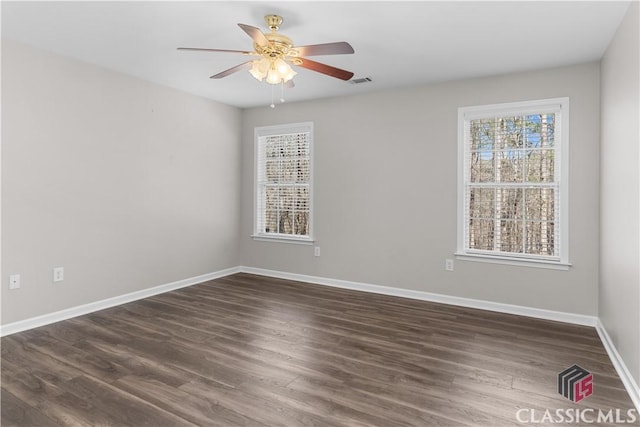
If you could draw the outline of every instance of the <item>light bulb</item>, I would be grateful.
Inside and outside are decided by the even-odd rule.
[[[275,62],[275,67],[281,75],[286,75],[291,70],[289,66],[285,61],[281,59],[277,59]]]
[[[282,59],[278,59],[275,63],[275,65],[281,77],[285,82],[291,80],[297,73],[292,69],[290,65],[283,60]]]
[[[277,84],[279,83],[283,80],[277,70],[272,68],[273,69],[270,69],[267,75],[266,81],[270,84]]]

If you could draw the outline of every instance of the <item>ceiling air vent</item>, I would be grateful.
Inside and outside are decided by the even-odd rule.
[[[361,78],[357,78],[350,80],[350,83],[355,84],[362,84],[370,82],[372,82],[372,79],[369,77],[365,77]]]

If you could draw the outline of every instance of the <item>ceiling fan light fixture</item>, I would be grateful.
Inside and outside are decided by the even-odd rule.
[[[264,57],[263,58],[252,61],[252,66],[249,72],[253,77],[260,81],[266,80],[267,83],[272,84],[278,84],[290,81],[297,74],[286,61],[280,58],[275,60]]]
[[[249,71],[253,77],[260,81],[266,78],[266,82],[273,85],[290,81],[297,73],[292,69],[290,65],[280,58],[273,60],[266,58],[263,58],[252,62],[252,67]]]

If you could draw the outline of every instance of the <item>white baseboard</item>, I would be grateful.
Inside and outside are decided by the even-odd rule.
[[[11,323],[0,325],[0,336],[4,336],[53,323],[163,293],[241,272],[341,288],[394,296],[460,306],[498,312],[596,327],[598,323],[597,317],[493,302],[406,289],[335,279],[243,266],[238,266],[226,269],[114,297]]]
[[[82,305],[47,314],[24,320],[15,322],[0,326],[0,336],[4,336],[57,322],[134,301],[181,288],[190,286],[233,274],[240,272],[239,267],[233,267],[215,272],[189,278],[118,296]]]
[[[620,377],[634,404],[637,410],[640,412],[640,387],[629,370],[618,352],[600,319],[598,319],[596,329],[606,351],[616,371]]]
[[[595,327],[597,323],[597,317],[549,310],[480,300],[406,289],[356,282],[299,274],[249,267],[239,266],[241,272],[310,283],[341,288],[414,299],[453,305],[484,310],[563,322],[568,323]]]

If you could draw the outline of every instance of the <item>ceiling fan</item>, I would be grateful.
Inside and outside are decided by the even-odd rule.
[[[249,51],[184,47],[177,48],[181,50],[235,53],[260,57],[246,62],[209,77],[213,79],[222,78],[242,70],[248,70],[257,79],[274,85],[282,83],[293,87],[292,78],[297,74],[290,65],[301,67],[343,80],[350,80],[354,74],[348,71],[308,59],[307,56],[313,56],[343,54],[351,54],[355,51],[348,42],[340,42],[301,46],[295,46],[290,38],[277,32],[283,20],[281,16],[275,15],[265,15],[265,21],[271,32],[265,34],[259,28],[240,23],[237,25],[252,38],[254,50]]]

